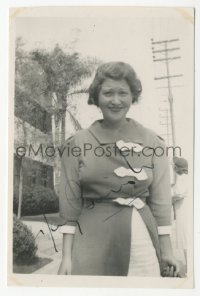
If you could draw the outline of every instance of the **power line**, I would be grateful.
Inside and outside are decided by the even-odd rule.
[[[154,50],[154,47],[152,47],[152,53],[156,53],[165,52],[166,50],[165,49],[159,50]],[[167,49],[167,51],[171,51],[178,50],[181,48],[169,48],[171,49]]]
[[[152,45],[157,44],[164,44],[178,41],[180,40],[178,39],[164,40],[160,41],[153,41],[154,39],[153,38],[151,39]]]
[[[177,57],[173,57],[158,59],[153,59],[153,62],[157,62],[164,61],[169,60],[167,61],[172,60],[179,59],[182,57],[178,56]],[[152,57],[155,58],[155,56]]]
[[[168,79],[168,80],[172,78],[182,77],[184,75],[180,74],[177,74],[179,75],[172,75],[157,77],[155,77],[154,80]]]

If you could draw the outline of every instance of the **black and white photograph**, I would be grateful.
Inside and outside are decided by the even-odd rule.
[[[9,179],[8,280],[10,285],[37,286],[104,287],[194,288],[193,245],[193,186],[194,118],[194,8],[168,7],[85,6],[61,7],[10,8],[9,143]]]

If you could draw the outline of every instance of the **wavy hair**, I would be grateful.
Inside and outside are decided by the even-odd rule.
[[[138,102],[138,99],[142,91],[142,87],[141,83],[132,67],[128,64],[123,62],[108,62],[110,63],[105,63],[99,66],[97,69],[94,79],[89,88],[89,95],[88,104],[93,104],[97,106],[98,106],[98,98],[101,87],[104,81],[108,78],[116,80],[125,80],[129,86],[132,94],[132,103],[134,103]]]

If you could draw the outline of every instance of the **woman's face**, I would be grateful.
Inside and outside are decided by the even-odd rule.
[[[125,80],[115,80],[108,78],[103,83],[100,90],[98,100],[98,105],[101,110],[103,114],[104,119],[108,122],[113,123],[119,123],[124,120],[129,109],[132,103],[132,94],[129,86]]]

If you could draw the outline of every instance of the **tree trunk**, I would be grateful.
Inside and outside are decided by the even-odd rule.
[[[20,219],[21,217],[21,212],[23,196],[23,157],[21,157],[20,161],[20,165],[19,182],[19,187],[18,204],[18,209],[17,218]],[[24,142],[24,147],[27,147],[27,133],[25,125],[25,123],[23,120],[22,125],[23,130],[24,136],[23,134],[24,140],[23,138]]]
[[[64,144],[65,140],[66,126],[65,128],[66,120],[66,110],[64,110],[62,111],[61,126],[61,144]]]
[[[20,163],[19,181],[19,188],[18,203],[18,207],[17,218],[20,219],[21,217],[22,200],[23,196],[23,158],[21,158]]]

